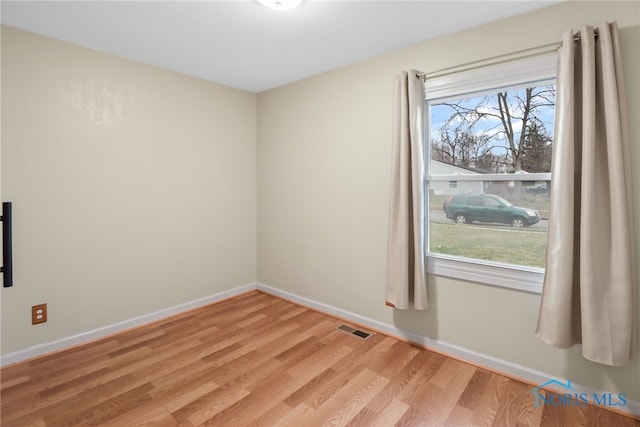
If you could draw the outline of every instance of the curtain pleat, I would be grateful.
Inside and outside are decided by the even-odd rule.
[[[550,213],[545,275],[536,336],[539,340],[564,349],[581,342],[583,356],[590,360],[609,365],[623,365],[630,360],[635,329],[634,296],[635,278],[633,229],[627,112],[616,23],[599,25],[596,38],[592,27],[584,27],[580,33],[580,43],[576,46],[572,30],[565,33],[559,53],[555,133],[550,200]]]
[[[424,188],[424,156],[422,134],[424,99],[424,88],[416,70],[410,70],[394,77],[394,88],[392,142],[392,167],[388,235],[388,252],[386,294],[386,305],[402,309],[412,308],[419,309],[426,309],[428,304],[427,298],[425,270],[425,211]]]

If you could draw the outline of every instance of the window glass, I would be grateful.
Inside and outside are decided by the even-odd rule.
[[[473,260],[527,267],[543,268],[548,221],[549,201],[548,191],[550,179],[555,103],[555,86],[553,80],[540,83],[504,88],[481,94],[454,96],[427,102],[426,115],[427,133],[429,137],[428,182],[429,196],[428,253],[432,256],[444,255]],[[455,178],[457,184],[454,188],[450,182]]]

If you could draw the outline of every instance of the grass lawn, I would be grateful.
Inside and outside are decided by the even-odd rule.
[[[430,223],[430,248],[431,252],[506,263],[536,267],[544,267],[544,261],[547,233],[542,231],[538,231],[528,228],[516,229],[509,227],[494,227],[488,226],[439,223],[434,222]]]

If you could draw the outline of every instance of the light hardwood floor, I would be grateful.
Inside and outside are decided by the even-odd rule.
[[[1,426],[18,426],[108,425],[117,427],[142,425],[173,426],[215,425],[220,426],[310,426],[331,425],[368,426],[419,425],[448,426],[488,425],[503,426],[640,426],[640,422],[594,407],[545,407],[534,410],[531,386],[380,334],[364,340],[336,329],[343,321],[259,292],[253,292],[88,344],[1,369]]]

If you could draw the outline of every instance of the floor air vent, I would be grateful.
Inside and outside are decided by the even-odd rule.
[[[343,324],[336,329],[338,329],[344,332],[349,334],[354,335],[362,339],[367,339],[373,334],[366,332],[365,332]]]

